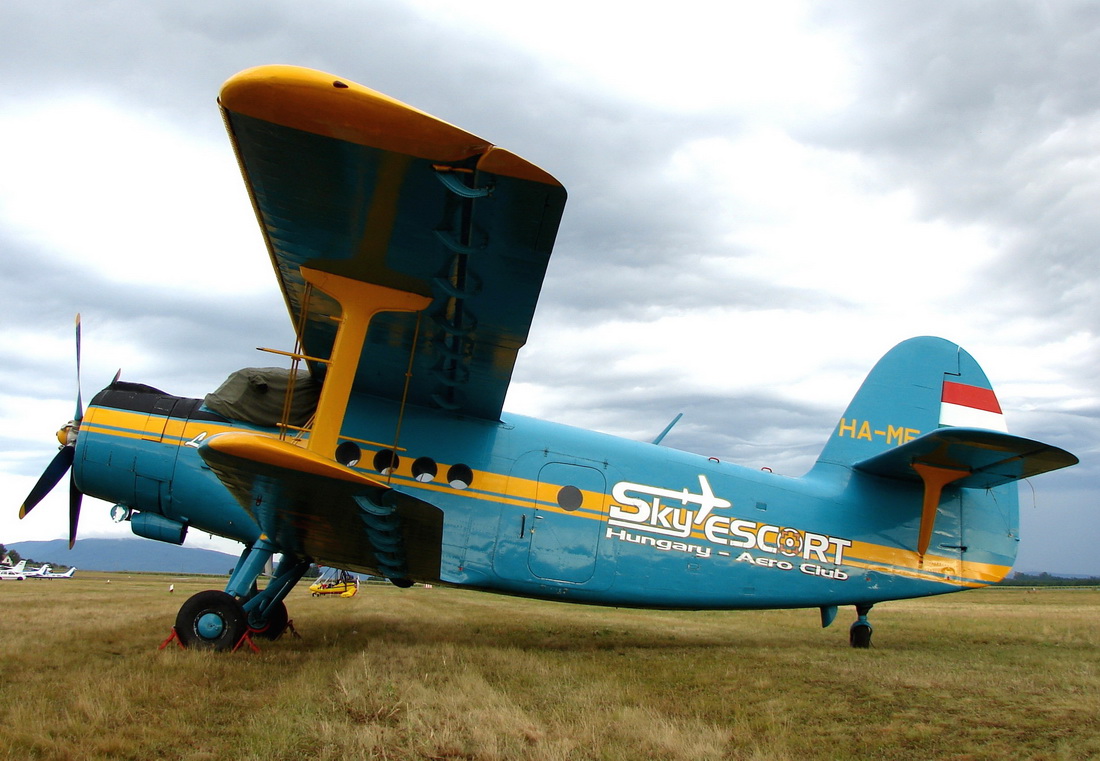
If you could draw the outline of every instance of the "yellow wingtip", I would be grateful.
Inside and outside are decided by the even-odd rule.
[[[217,102],[226,110],[292,128],[344,141],[440,162],[458,162],[474,156],[482,156],[478,170],[553,185],[561,184],[549,174],[526,160],[452,124],[373,89],[323,71],[289,65],[266,65],[245,69],[224,82]]]

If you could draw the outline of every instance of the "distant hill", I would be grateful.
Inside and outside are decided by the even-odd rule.
[[[236,556],[212,550],[184,547],[142,539],[105,539],[89,538],[78,540],[70,552],[67,540],[17,542],[5,545],[23,557],[32,558],[37,562],[76,567],[81,570],[108,571],[135,571],[229,575],[237,560]]]

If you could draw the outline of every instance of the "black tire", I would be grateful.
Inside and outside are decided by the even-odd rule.
[[[217,590],[207,590],[193,595],[181,607],[177,615],[175,627],[178,638],[184,647],[220,651],[232,650],[248,629],[245,615],[238,602],[227,593]]]
[[[267,620],[257,627],[249,616],[248,624],[253,636],[269,640],[276,640],[283,634],[289,621],[288,611],[284,603],[280,601],[269,607],[267,614]]]
[[[850,643],[851,647],[865,649],[871,646],[872,627],[868,624],[856,622],[852,625],[850,631]]]

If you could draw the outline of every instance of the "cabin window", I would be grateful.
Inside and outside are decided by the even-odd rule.
[[[349,441],[343,441],[337,447],[335,453],[335,459],[342,464],[349,467],[353,467],[361,460],[361,450],[359,446],[353,442]]]
[[[582,493],[577,487],[570,485],[566,485],[561,488],[557,495],[557,501],[559,506],[566,511],[573,511],[581,507],[583,499]]]
[[[400,459],[395,451],[387,449],[382,449],[377,452],[373,459],[374,468],[383,475],[389,475],[397,470],[400,464]]]
[[[466,489],[472,484],[473,476],[472,470],[468,466],[461,464],[457,464],[450,467],[447,476],[448,482],[454,489]]]
[[[438,467],[435,461],[428,457],[420,457],[415,460],[412,465],[412,473],[415,480],[422,483],[427,483],[433,481],[438,473]]]

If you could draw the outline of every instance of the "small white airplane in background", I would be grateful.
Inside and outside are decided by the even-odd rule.
[[[42,578],[51,579],[72,578],[77,567],[70,567],[69,570],[63,573],[55,573],[50,571],[51,565],[45,564],[27,574],[27,578]]]
[[[14,565],[0,566],[0,580],[24,580],[27,576],[25,571],[26,561],[22,559],[18,564]]]

